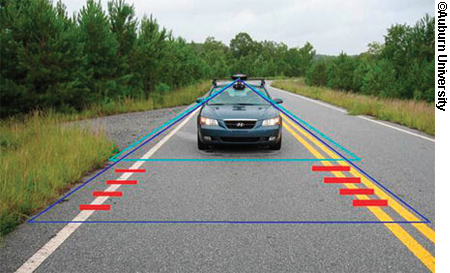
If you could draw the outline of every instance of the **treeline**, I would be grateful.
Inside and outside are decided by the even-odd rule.
[[[409,26],[401,24],[395,25],[388,29],[383,44],[375,43],[369,44],[369,50],[357,56],[349,56],[343,53],[336,57],[325,57],[317,59],[306,74],[306,82],[311,85],[327,86],[332,88],[375,96],[422,100],[429,102],[434,101],[434,73],[435,63],[434,58],[435,34],[434,29],[435,19],[426,15],[413,26]]]
[[[227,46],[211,37],[207,38],[204,44],[201,45],[202,51],[201,55],[210,69],[210,76],[216,75],[225,76],[234,73],[241,72],[253,76],[260,76],[264,77],[271,76],[278,76],[297,77],[305,75],[311,64],[316,53],[312,45],[308,42],[302,47],[289,48],[286,44],[269,41],[265,41],[259,42],[252,39],[248,33],[239,33],[230,41],[230,45]]]
[[[145,97],[158,88],[164,91],[169,88],[187,84],[202,78],[204,69],[193,48],[182,39],[173,37],[170,31],[160,27],[152,17],[143,18],[138,24],[133,7],[122,0],[108,2],[107,13],[98,2],[88,0],[86,4],[76,15],[69,17],[63,4],[59,2],[53,7],[51,0],[2,0],[0,19],[1,29],[0,39],[1,47],[1,116],[26,112],[38,108],[45,109],[50,107],[60,111],[74,111],[79,110],[93,103],[98,103],[123,97]]]
[[[152,95],[207,78],[216,77],[227,77],[234,72],[243,72],[253,75],[263,76],[276,75],[299,76],[304,75],[314,53],[310,43],[301,48],[289,48],[285,45],[272,42],[256,42],[246,33],[238,34],[231,42],[229,47],[213,38],[207,38],[204,44],[187,43],[184,39],[172,36],[171,31],[160,27],[153,17],[145,17],[140,20],[136,19],[134,7],[123,0],[115,0],[107,2],[107,9],[102,8],[99,2],[88,0],[83,8],[73,16],[69,16],[64,5],[59,1],[54,6],[50,0],[2,0],[0,4],[0,56],[0,70],[1,108],[0,113],[2,117],[27,112],[31,110],[52,108],[64,112],[78,111],[95,103],[103,103],[122,98],[147,98]]]
[[[52,108],[62,112],[74,112],[90,106],[124,98],[134,98],[145,99],[200,80],[216,77],[227,77],[233,73],[245,73],[252,76],[269,76],[306,77],[309,84],[329,86],[333,88],[374,95],[434,101],[434,82],[433,78],[434,62],[434,18],[426,17],[414,26],[396,25],[389,29],[384,44],[371,44],[369,51],[358,56],[341,56],[325,58],[318,56],[310,42],[301,47],[289,48],[286,44],[269,41],[255,41],[246,33],[238,33],[228,45],[209,37],[201,44],[186,41],[182,38],[174,36],[171,31],[161,27],[153,17],[136,18],[134,7],[123,0],[110,0],[104,9],[99,2],[89,0],[77,14],[69,15],[61,1],[54,4],[49,0],[1,0],[0,5],[0,116],[3,117],[27,112],[31,110]]]

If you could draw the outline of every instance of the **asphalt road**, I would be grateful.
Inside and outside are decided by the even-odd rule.
[[[343,161],[307,161],[319,158],[334,159],[336,155],[309,134],[288,120],[284,120],[283,143],[281,151],[274,152],[257,148],[247,149],[235,148],[215,149],[203,152],[197,151],[195,118],[185,119],[167,132],[134,153],[132,159],[147,158],[154,161],[121,162],[72,195],[64,202],[38,217],[36,221],[62,221],[62,223],[39,223],[23,225],[4,240],[0,249],[0,272],[13,272],[20,267],[26,271],[36,268],[36,272],[325,272],[426,272],[434,269],[434,141],[428,136],[400,126],[383,122],[387,126],[359,117],[347,115],[343,110],[268,87],[271,96],[284,99],[284,107],[362,159],[357,165],[386,188],[375,184],[364,174],[352,167],[352,173],[319,173],[311,171],[311,165],[348,165]],[[361,176],[362,182],[357,188],[374,188],[376,194],[369,199],[388,199],[388,207],[352,207],[352,200],[358,198],[338,195],[343,185],[323,184],[324,176]],[[92,192],[106,190],[105,180],[120,178],[139,180],[137,185],[123,185],[115,190],[123,192],[123,196],[95,201],[113,205],[111,210],[79,215],[78,205],[93,202]],[[141,120],[145,129],[132,127],[129,131],[129,142],[144,131],[150,131],[163,119],[145,124],[145,113],[135,113],[130,120]],[[384,224],[380,221],[424,221],[408,205],[427,218],[431,223]],[[118,168],[124,169],[133,166],[147,171],[126,176],[113,171]],[[75,219],[93,223],[67,225],[64,221],[71,221]],[[387,189],[405,201],[406,205],[388,193]],[[124,134],[123,128],[112,127]],[[150,221],[170,221],[165,223]]]

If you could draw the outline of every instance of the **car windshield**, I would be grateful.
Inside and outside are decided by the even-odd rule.
[[[269,105],[269,103],[258,95],[258,94],[249,88],[245,88],[244,90],[236,90],[233,88],[229,88],[218,95],[209,101],[207,105]],[[265,91],[261,91],[260,93],[265,95]]]

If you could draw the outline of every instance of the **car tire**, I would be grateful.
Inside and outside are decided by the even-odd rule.
[[[281,136],[279,140],[279,141],[273,145],[269,146],[269,149],[272,150],[280,150],[281,148],[282,140]]]
[[[197,145],[199,150],[206,150],[208,147],[209,146],[205,144],[205,142],[204,144],[200,138],[200,137],[198,134]]]

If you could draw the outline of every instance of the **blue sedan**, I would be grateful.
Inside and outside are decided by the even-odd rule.
[[[205,150],[210,146],[227,145],[231,144],[236,145],[256,145],[267,146],[273,150],[277,150],[281,149],[282,137],[282,122],[279,111],[271,104],[241,82],[237,82],[234,86],[227,89],[203,105],[197,119],[198,135],[198,149]],[[271,98],[264,88],[257,90],[264,95]],[[277,103],[282,103],[282,99],[273,99]],[[208,95],[212,94],[215,88],[213,88]]]

